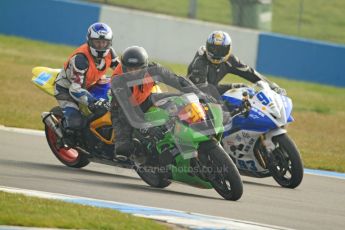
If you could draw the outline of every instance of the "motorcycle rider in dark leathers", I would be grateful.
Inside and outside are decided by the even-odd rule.
[[[285,90],[281,88],[275,83],[271,82],[259,73],[249,66],[240,61],[231,51],[232,49],[232,41],[228,33],[221,31],[214,31],[207,37],[206,46],[201,46],[197,52],[194,58],[188,67],[188,78],[204,92],[207,92],[217,99],[228,90],[234,88],[244,87],[246,85],[241,83],[225,84],[218,83],[224,78],[226,74],[231,73],[239,76],[253,83],[262,80],[267,81],[272,89],[279,93],[285,93]],[[212,88],[216,88],[218,92],[212,91]]]

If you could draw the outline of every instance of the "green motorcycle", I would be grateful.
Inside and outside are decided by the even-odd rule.
[[[140,106],[133,106],[129,101],[133,85],[143,82],[142,78],[148,71],[141,72],[128,73],[113,79],[111,88],[127,119],[134,129],[133,135],[134,150],[131,159],[139,176],[148,184],[153,187],[162,188],[169,186],[172,181],[182,182],[195,187],[209,189],[213,188],[225,199],[234,201],[241,198],[243,191],[243,185],[238,171],[231,159],[221,146],[220,142],[224,131],[223,120],[223,112],[221,106],[199,98],[195,93],[184,93],[172,88],[168,83],[164,82],[164,76],[151,75],[158,90],[150,95],[151,104],[148,109],[143,110]],[[155,130],[160,135],[153,135],[151,130]],[[158,71],[150,71],[154,73]]]

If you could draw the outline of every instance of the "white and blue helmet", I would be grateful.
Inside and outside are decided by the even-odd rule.
[[[89,45],[91,53],[94,57],[101,58],[106,56],[109,52],[112,45],[113,34],[111,29],[107,24],[98,22],[93,24],[88,28],[88,32],[86,37],[87,41],[88,46]]]
[[[226,61],[229,57],[231,53],[232,43],[231,39],[228,33],[221,31],[214,31],[209,35],[207,40],[206,43],[206,54],[208,59],[214,64],[219,64]]]

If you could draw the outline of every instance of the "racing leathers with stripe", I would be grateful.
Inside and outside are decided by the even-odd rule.
[[[239,76],[253,83],[254,83],[260,80],[264,80],[271,84],[266,78],[249,66],[241,62],[238,57],[232,54],[229,56],[228,60],[222,63],[218,64],[214,64],[209,61],[206,55],[206,50],[205,46],[201,46],[197,52],[194,58],[188,67],[188,78],[196,85],[205,92],[209,93],[209,94],[218,99],[220,94],[221,95],[231,88],[235,88],[244,86],[245,85],[240,83],[226,84],[220,84],[219,82],[224,78],[226,74],[231,73]],[[218,92],[212,91],[215,86]]]
[[[81,128],[82,124],[81,113],[80,113],[78,104],[83,104],[87,106],[96,101],[96,100],[88,91],[95,83],[105,77],[106,71],[110,68],[115,68],[118,63],[118,59],[115,51],[111,48],[109,53],[103,58],[95,58],[91,53],[87,44],[83,44],[72,53],[64,64],[64,67],[58,75],[55,84],[55,96],[64,114],[63,126],[69,130],[77,130]]]

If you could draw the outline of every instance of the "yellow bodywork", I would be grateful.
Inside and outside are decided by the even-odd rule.
[[[92,133],[96,136],[103,142],[107,144],[111,144],[114,143],[115,137],[115,133],[113,129],[111,137],[109,140],[106,139],[97,132],[97,129],[104,126],[112,126],[111,117],[111,116],[110,112],[108,112],[101,117],[95,120],[90,123],[90,129]]]
[[[48,94],[52,96],[54,95],[54,83],[57,76],[61,69],[55,69],[47,67],[34,67],[32,70],[33,75],[32,80],[33,83],[40,89]]]

